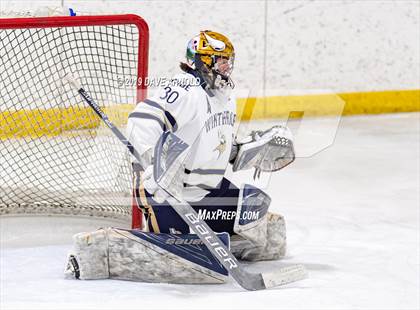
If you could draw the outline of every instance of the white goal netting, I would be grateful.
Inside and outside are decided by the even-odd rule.
[[[16,21],[0,19],[0,215],[25,213],[62,214],[112,217],[129,217],[131,184],[130,159],[125,148],[101,123],[99,119],[84,102],[76,91],[64,82],[63,75],[76,71],[84,87],[104,109],[112,121],[123,129],[129,112],[141,97],[136,85],[127,88],[120,80],[130,78],[134,81],[147,70],[147,55],[139,55],[139,50],[146,50],[148,46],[138,46],[147,44],[147,33],[131,15],[108,17],[57,17]]]

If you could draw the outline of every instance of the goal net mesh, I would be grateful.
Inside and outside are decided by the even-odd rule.
[[[63,78],[67,73],[77,74],[83,87],[105,111],[111,120],[123,131],[127,116],[138,100],[138,90],[135,83],[128,87],[122,81],[137,81],[139,65],[145,65],[146,59],[139,58],[139,28],[133,24],[113,24],[112,20],[100,25],[59,25],[45,22],[39,27],[26,27],[24,23],[17,29],[2,29],[0,19],[0,215],[23,213],[80,215],[106,217],[129,217],[130,212],[131,172],[130,158],[125,148],[102,123],[80,96]]]

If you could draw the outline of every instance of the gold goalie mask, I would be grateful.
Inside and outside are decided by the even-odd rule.
[[[233,70],[235,54],[233,46],[229,39],[222,34],[208,30],[201,31],[199,35],[193,38],[188,42],[186,56],[188,65],[199,72],[207,84],[210,89],[222,89],[227,86],[234,87],[234,84],[230,77]]]

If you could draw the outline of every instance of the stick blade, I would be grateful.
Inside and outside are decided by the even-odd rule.
[[[263,281],[266,288],[270,288],[272,287],[279,286],[287,284],[301,280],[307,278],[307,273],[306,268],[302,265],[294,265],[292,266],[284,267],[280,269],[273,272],[262,274]]]

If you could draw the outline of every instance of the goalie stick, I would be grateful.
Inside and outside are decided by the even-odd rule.
[[[220,263],[224,266],[239,285],[248,290],[259,290],[282,285],[300,280],[306,277],[306,270],[303,265],[294,265],[281,268],[277,271],[266,273],[252,273],[245,271],[239,262],[220,240],[207,224],[200,218],[192,207],[187,202],[180,198],[173,196],[163,187],[161,188],[171,196],[167,200],[174,209],[183,219],[194,233],[199,237],[210,251]],[[71,75],[63,77],[81,96],[84,100],[95,112],[122,143],[127,147],[129,151],[140,163],[141,159],[138,153],[133,146],[117,127],[111,122],[107,116],[88,93],[82,87],[79,81]]]

